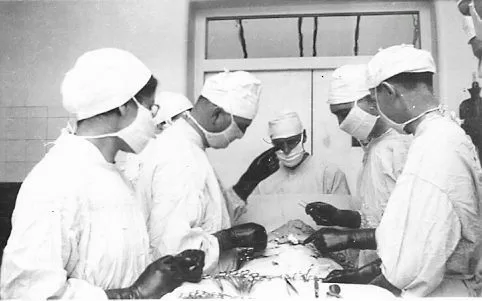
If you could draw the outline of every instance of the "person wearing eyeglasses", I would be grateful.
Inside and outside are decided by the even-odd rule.
[[[454,118],[443,109],[439,100],[433,95],[433,79],[436,69],[432,55],[427,51],[414,48],[413,45],[397,45],[379,51],[367,64],[367,82],[372,97],[382,118],[397,132],[411,134],[414,138],[409,150],[404,168],[391,194],[379,225],[375,228],[349,230],[345,229],[323,228],[307,239],[305,243],[312,242],[322,252],[352,248],[367,250],[376,250],[381,262],[381,268],[369,269],[371,273],[366,274],[361,271],[340,271],[331,281],[336,282],[348,278],[360,281],[364,278],[377,276],[371,283],[388,289],[403,296],[464,297],[480,295],[475,272],[478,255],[477,249],[481,241],[482,225],[482,168],[474,145]]]
[[[78,58],[73,68],[65,76],[61,87],[63,107],[77,118],[76,125],[73,130],[64,130],[46,155],[33,169],[26,178],[19,192],[12,217],[12,231],[3,255],[0,279],[0,294],[3,299],[121,299],[159,298],[172,291],[185,281],[200,282],[204,263],[204,253],[200,250],[187,250],[175,256],[165,254],[154,258],[149,251],[149,238],[141,205],[131,187],[114,164],[118,152],[140,153],[154,135],[155,128],[153,118],[158,108],[154,104],[154,96],[158,82],[151,72],[139,59],[127,51],[111,48],[104,48],[87,52]]]
[[[278,116],[268,122],[269,137],[274,148],[277,149],[276,156],[280,163],[280,167],[278,171],[260,183],[254,190],[253,195],[297,194],[303,193],[310,194],[327,194],[350,195],[349,187],[344,173],[336,166],[327,162],[321,162],[308,153],[304,145],[307,140],[307,136],[306,131],[297,113],[293,111],[285,111],[278,114]]]

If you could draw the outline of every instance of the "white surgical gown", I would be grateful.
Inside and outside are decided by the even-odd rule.
[[[234,261],[231,257],[226,260],[227,267],[218,267],[224,263],[220,258],[218,240],[212,234],[223,229],[230,228],[232,223],[245,211],[245,202],[238,197],[232,189],[224,191],[209,161],[204,149],[201,137],[184,119],[180,119],[150,143],[140,155],[141,160],[139,177],[137,183],[137,191],[145,207],[145,213],[148,220],[148,230],[150,238],[151,251],[163,254],[176,253],[185,249],[200,249],[206,253],[205,264],[205,271],[209,273],[219,270],[229,269],[233,268]]]
[[[380,224],[376,231],[378,254],[382,261],[382,271],[387,280],[402,291],[404,296],[445,296],[449,294],[460,297],[473,295],[471,288],[475,262],[474,257],[475,248],[482,233],[481,198],[482,172],[475,148],[468,137],[455,122],[436,114],[429,114],[418,126],[404,169],[398,180],[389,200]]]
[[[328,163],[319,162],[313,157],[309,155],[297,168],[293,169],[288,168],[281,165],[278,171],[257,185],[252,195],[294,194],[309,194],[313,193],[324,194],[329,194],[350,195],[350,191],[347,182],[345,174],[337,167]]]
[[[412,135],[402,135],[391,129],[382,135],[370,141],[365,150],[362,167],[358,177],[357,186],[357,193],[361,201],[362,228],[376,228],[379,224],[391,193],[393,191],[397,179],[403,170],[412,139]],[[372,250],[361,250],[359,257],[359,266],[362,266],[377,259],[376,251]]]
[[[97,148],[87,140],[65,133],[60,136],[55,145],[25,179],[18,195],[12,219],[12,232],[4,252],[1,270],[1,297],[5,299],[45,299],[50,297],[94,299],[106,299],[105,290],[131,286],[150,261],[148,254],[148,235],[140,204],[135,198],[134,192],[113,164],[108,163]]]

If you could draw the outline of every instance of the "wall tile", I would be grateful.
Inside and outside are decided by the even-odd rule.
[[[5,165],[5,182],[23,182],[24,179],[26,175],[25,166],[25,162],[6,162]]]
[[[7,135],[7,126],[8,120],[6,118],[2,117],[0,117],[0,139],[5,139]]]
[[[6,162],[0,162],[0,182],[5,182],[6,180]]]
[[[28,116],[28,112],[27,107],[11,107],[6,109],[6,117],[17,118],[27,118]]]
[[[45,154],[45,148],[44,141],[42,140],[27,140],[26,142],[25,161],[32,161],[36,162],[41,160]]]
[[[6,161],[9,162],[23,162],[25,161],[26,149],[26,141],[24,140],[7,140],[6,143]]]
[[[48,109],[48,117],[69,117],[69,114],[63,107],[59,106],[49,106]]]
[[[44,107],[29,107],[27,108],[28,112],[28,117],[31,118],[35,118],[48,117],[48,107],[46,106],[42,106]]]
[[[48,119],[46,118],[30,118],[26,120],[26,139],[46,139],[47,137],[47,129]]]
[[[6,129],[5,137],[8,139],[25,139],[26,137],[26,131],[27,127],[26,122],[27,118],[7,118]]]
[[[6,153],[7,145],[6,140],[0,140],[0,162],[5,162],[6,160]]]
[[[48,118],[48,120],[47,139],[56,139],[60,134],[61,129],[66,127],[68,119],[69,118]]]

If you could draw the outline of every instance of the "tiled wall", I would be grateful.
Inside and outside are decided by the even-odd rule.
[[[61,128],[65,127],[69,117],[67,112],[61,107],[51,106],[28,106],[22,107],[0,106],[0,182],[22,182],[27,174],[33,167],[44,155],[47,149],[50,148],[46,144],[55,140],[58,136]]]

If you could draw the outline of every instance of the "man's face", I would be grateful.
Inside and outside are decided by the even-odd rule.
[[[376,88],[370,89],[371,96],[376,102],[378,106],[378,110],[382,112],[386,117],[395,122],[400,124],[404,122],[408,119],[405,115],[406,107],[402,100],[398,95],[400,94],[395,86],[387,82],[384,82]]]
[[[274,147],[282,151],[286,155],[287,155],[300,143],[303,138],[304,140],[304,134],[302,133],[297,135],[296,135],[285,138],[282,138],[272,139],[272,143]]]
[[[351,103],[338,104],[334,104],[330,105],[330,109],[333,114],[337,117],[339,125],[344,121],[351,110],[355,104],[355,102],[349,102]],[[376,108],[376,105],[373,99],[369,96],[365,96],[356,102],[358,107],[364,111],[374,116],[378,116],[379,114]]]
[[[340,104],[331,104],[330,107],[331,112],[337,117],[339,126],[344,120],[345,120],[350,111],[353,107],[354,103],[352,102],[348,103]]]

